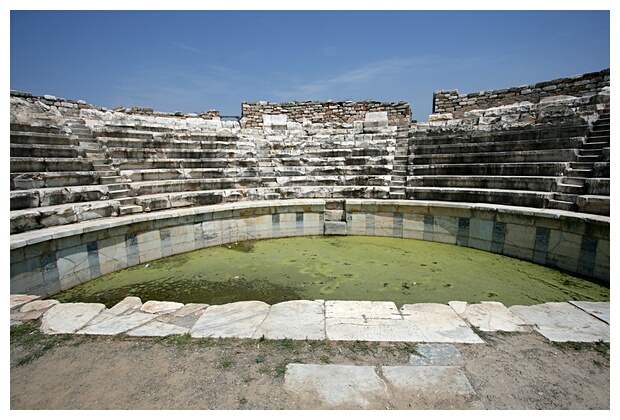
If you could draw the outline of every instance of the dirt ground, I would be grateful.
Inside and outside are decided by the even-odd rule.
[[[178,336],[167,339],[118,337],[44,336],[38,332],[36,323],[11,328],[10,373],[10,406],[11,410],[30,409],[131,409],[242,410],[347,409],[323,404],[313,395],[300,395],[283,387],[287,363],[341,364],[385,366],[407,364],[410,354],[415,351],[415,344],[395,343],[219,339],[193,339],[187,336]],[[467,362],[463,369],[485,409],[545,410],[554,409],[593,409],[608,410],[610,406],[610,344],[553,344],[537,333],[493,334],[484,333],[485,344],[456,344]],[[462,409],[463,397],[421,402],[415,395],[398,395],[387,401],[373,401],[369,409]]]

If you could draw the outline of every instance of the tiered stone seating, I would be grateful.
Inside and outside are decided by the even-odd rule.
[[[609,197],[587,197],[588,185],[594,191],[608,192],[609,178],[586,179],[594,175],[595,167],[606,168],[604,153],[590,152],[594,146],[589,146],[588,123],[583,119],[575,118],[570,112],[568,117],[546,117],[544,122],[535,122],[499,129],[483,129],[470,119],[450,121],[452,128],[447,124],[429,124],[429,128],[423,131],[411,130],[406,195],[408,199],[489,203],[542,208],[553,208],[609,215],[609,210],[601,207],[600,201],[608,201]],[[584,206],[584,200],[591,204]]]
[[[254,187],[258,185],[255,154],[251,146],[230,133],[209,133],[176,131],[172,128],[141,126],[124,126],[104,125],[93,130],[101,148],[110,159],[112,168],[118,171],[119,181],[127,187],[119,191],[119,199],[122,205],[121,214],[193,205],[204,205],[222,202],[224,194],[220,190]]]
[[[110,200],[109,188],[100,184],[101,176],[93,166],[92,160],[88,158],[77,137],[65,126],[54,124],[42,124],[38,122],[32,125],[24,123],[12,123],[10,137],[11,144],[10,177],[11,233],[59,224],[65,221],[77,221],[114,215],[117,211],[118,203]]]
[[[259,153],[261,176],[267,186],[278,187],[283,197],[298,195],[302,197],[334,198],[355,197],[389,198],[389,190],[394,160],[395,133],[396,127],[385,127],[381,133],[366,133],[362,125],[307,125],[302,128],[300,124],[293,124],[290,131],[253,132]]]

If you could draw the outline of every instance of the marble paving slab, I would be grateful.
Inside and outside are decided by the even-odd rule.
[[[136,312],[131,314],[118,316],[110,318],[98,323],[87,326],[76,333],[78,334],[107,335],[114,335],[123,333],[140,326],[154,319],[157,315],[139,312]]]
[[[570,301],[571,304],[579,308],[593,316],[609,324],[610,324],[610,302],[597,302],[575,301]]]
[[[450,306],[441,304],[431,303],[420,303],[418,304],[406,304],[400,309],[405,321],[414,325],[420,330],[425,338],[424,342],[449,343],[483,343],[483,340],[478,336],[474,332],[466,323]]]
[[[190,333],[192,337],[200,338],[209,337],[227,337],[252,338],[258,327],[266,317],[270,307],[268,304],[258,301],[247,301],[221,305],[217,305],[209,306],[191,329]]]
[[[538,332],[551,341],[560,342],[595,342],[601,340],[609,342],[610,338],[609,324],[587,313],[575,306],[567,302],[552,302],[548,303],[530,306],[523,306],[519,305],[511,306],[510,310],[518,316]]]
[[[161,337],[172,335],[179,335],[189,333],[189,328],[173,324],[166,323],[155,320],[155,321],[145,324],[126,333],[129,336],[138,336]]]
[[[43,315],[41,327],[41,331],[46,334],[70,334],[75,332],[82,328],[105,309],[105,305],[97,303],[61,303],[52,307]]]
[[[325,314],[326,318],[339,318],[358,319],[362,320],[367,319],[386,319],[401,320],[403,319],[394,302],[354,301],[325,301]]]
[[[465,366],[465,361],[460,352],[453,344],[421,344],[416,344],[416,353],[410,355],[409,364],[417,366]]]
[[[468,304],[467,302],[455,301],[450,301],[449,305],[459,316],[474,326],[482,331],[493,332],[493,331],[520,332],[531,331],[531,328],[527,327],[523,321],[500,302],[482,302],[479,304]]]
[[[259,325],[252,338],[260,338],[263,336],[268,339],[285,339],[285,338],[302,340],[307,339],[312,339],[321,340],[326,338],[325,329],[325,321],[324,306],[323,302],[301,300],[284,302],[272,305],[264,321]]]

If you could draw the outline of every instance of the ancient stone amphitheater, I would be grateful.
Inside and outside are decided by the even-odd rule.
[[[216,110],[200,114],[164,113],[141,107],[107,109],[76,101],[12,91],[10,98],[10,203],[11,293],[48,296],[113,271],[174,254],[235,241],[301,235],[380,235],[443,242],[494,252],[583,275],[608,283],[610,262],[610,78],[608,70],[508,89],[462,94],[455,91],[436,91],[429,122],[412,122],[408,103],[346,102],[243,103],[239,119],[221,117]]]

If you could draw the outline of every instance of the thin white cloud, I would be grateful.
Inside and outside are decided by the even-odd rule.
[[[385,79],[405,74],[410,73],[417,67],[426,66],[430,63],[430,59],[426,57],[418,57],[414,58],[393,58],[365,64],[357,68],[346,71],[342,73],[293,86],[289,89],[277,91],[274,94],[282,100],[297,98],[305,98],[307,99],[328,96],[341,91],[354,89],[359,90],[380,82]]]

